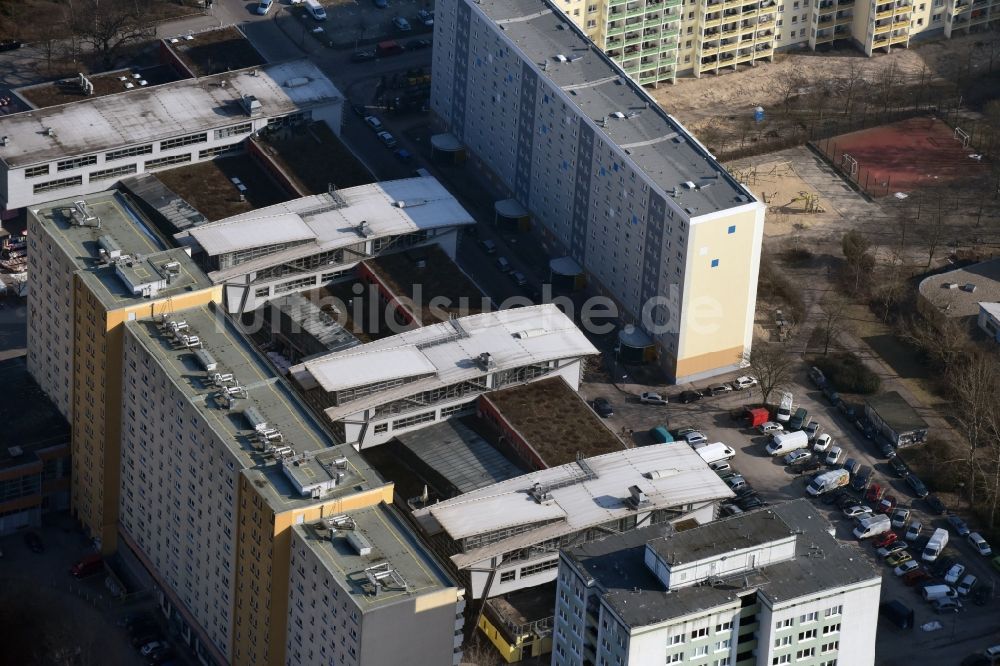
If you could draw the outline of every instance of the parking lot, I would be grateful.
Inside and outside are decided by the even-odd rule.
[[[908,587],[879,556],[870,541],[862,542],[863,551],[884,569],[882,601],[899,600],[915,612],[914,629],[903,630],[884,619],[880,620],[877,648],[877,664],[957,664],[970,655],[1000,641],[1000,629],[995,621],[996,611],[995,587],[1000,573],[990,565],[991,558],[980,555],[967,540],[949,527],[945,516],[933,513],[925,499],[918,499],[908,484],[894,473],[875,446],[846,415],[829,403],[821,392],[810,383],[804,364],[788,388],[795,396],[795,406],[809,410],[807,421],[815,419],[843,451],[838,467],[849,457],[874,470],[871,482],[885,487],[885,495],[894,497],[898,507],[911,509],[910,521],[921,521],[925,538],[937,527],[949,528],[949,542],[941,556],[963,564],[978,579],[977,586],[988,590],[980,606],[970,597],[962,599],[964,608],[957,614],[936,614],[931,605],[920,597],[921,585],[942,582],[939,576]],[[654,445],[648,430],[664,424],[673,432],[689,426],[703,432],[709,442],[723,442],[736,451],[730,463],[766,504],[806,496],[805,487],[814,475],[832,468],[821,462],[816,472],[803,473],[785,464],[782,455],[772,457],[764,450],[770,438],[747,427],[745,421],[733,418],[746,406],[760,403],[760,390],[734,391],[682,405],[677,399],[681,391],[704,387],[666,387],[590,383],[581,386],[581,394],[589,401],[602,396],[610,401],[615,413],[604,421],[625,440],[637,446]],[[858,542],[852,532],[856,523],[832,503],[824,503],[822,495],[813,500],[820,514],[827,517],[836,530],[836,537],[847,542]],[[669,398],[668,406],[641,404],[638,395],[647,390],[656,391]],[[703,384],[732,381],[738,372]],[[926,631],[921,626],[936,621],[940,626]],[[851,489],[853,495],[860,503],[865,498]],[[920,554],[910,549],[914,559],[920,562]],[[950,513],[960,513],[959,507],[948,507]],[[905,530],[895,530],[901,539]]]
[[[320,0],[326,12],[327,19],[319,22],[311,16],[303,2],[296,2],[282,9],[301,23],[301,28],[309,33],[323,44],[339,48],[359,48],[385,40],[396,40],[404,42],[414,38],[429,37],[433,29],[433,23],[426,24],[420,17],[420,11],[433,11],[433,3],[423,0],[348,0],[334,0],[329,2]]]

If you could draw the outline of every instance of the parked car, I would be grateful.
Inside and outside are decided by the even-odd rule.
[[[958,600],[947,598],[943,598],[939,599],[935,599],[931,604],[937,614],[958,613],[962,609],[962,605]]]
[[[932,574],[938,577],[943,577],[946,573],[956,562],[954,558],[947,556],[941,556],[931,565],[930,570]]]
[[[718,474],[724,472],[733,471],[733,469],[728,461],[723,460],[714,462],[709,464],[710,468]]]
[[[896,498],[891,495],[885,495],[875,507],[875,513],[890,514],[895,509],[897,502]]]
[[[377,132],[383,131],[383,125],[381,121],[377,116],[372,115],[364,118],[364,122],[372,129]]]
[[[966,568],[962,563],[955,563],[948,569],[943,578],[946,583],[950,585],[956,585],[965,572]]]
[[[899,478],[906,478],[910,472],[907,466],[899,456],[894,456],[888,460],[888,466],[892,469],[895,475]]]
[[[839,461],[843,452],[843,450],[838,446],[834,446],[825,454],[825,460],[826,464],[831,465],[836,465]]]
[[[960,517],[956,515],[948,515],[946,520],[954,531],[960,536],[968,536],[971,531],[964,520]]]
[[[913,576],[919,573],[923,573],[919,568],[919,564],[911,558],[894,567],[894,573],[897,577],[902,576],[906,581],[908,576]],[[930,578],[924,572],[924,579]],[[916,580],[914,578],[914,583],[906,583],[909,584],[915,584]]]
[[[983,556],[991,556],[993,552],[988,542],[977,532],[972,532],[967,537],[969,542],[978,553]]]
[[[517,286],[522,287],[526,286],[528,282],[527,278],[523,272],[517,271],[513,271],[509,274],[511,279]]]
[[[12,39],[4,39],[0,41],[0,52],[10,51],[19,49],[22,45],[22,42]]]
[[[412,29],[409,21],[402,17],[396,17],[392,19],[392,24],[395,29],[400,32],[410,32]]]
[[[433,27],[434,23],[434,17],[433,13],[427,10],[422,9],[417,12],[417,17],[420,22],[426,27]]]
[[[685,441],[690,445],[695,446],[693,445],[704,443],[708,441],[707,436],[703,433],[699,431],[688,432],[684,437]]]
[[[405,48],[408,50],[420,50],[432,47],[432,41],[428,39],[424,38],[418,38],[410,40],[405,43]]]
[[[783,432],[784,430],[783,426],[779,423],[771,421],[768,421],[758,427],[759,431],[764,434],[768,434],[780,432]]]
[[[913,586],[917,584],[931,579],[931,575],[921,568],[914,559],[908,563],[906,563],[902,566],[908,567],[908,571],[903,572],[903,582],[908,586]]]
[[[745,479],[742,475],[737,474],[724,480],[727,485],[734,491],[738,491],[739,489],[746,488],[748,485]]]
[[[681,403],[686,404],[700,400],[702,396],[701,392],[690,390],[685,390],[679,394],[678,398]]]
[[[909,553],[902,551],[895,553],[886,558],[886,561],[890,566],[895,567],[913,559]]]
[[[607,418],[613,416],[614,412],[613,408],[609,400],[603,397],[598,397],[593,402],[593,409],[600,417]]]
[[[736,498],[736,503],[743,511],[747,511],[764,506],[766,505],[757,494],[751,494]]]
[[[872,543],[875,548],[881,548],[889,546],[898,540],[898,535],[894,532],[888,531],[874,539]]]
[[[351,56],[351,61],[357,63],[368,62],[376,59],[376,53],[372,50],[361,50],[359,51],[355,51]]]
[[[733,388],[737,390],[745,390],[758,384],[758,380],[751,376],[739,376],[733,382]]]
[[[910,523],[904,536],[907,541],[914,541],[920,536],[922,529],[922,523],[919,521],[914,521]]]
[[[149,656],[153,652],[167,648],[168,644],[162,641],[153,641],[140,647],[140,654],[145,657]]]
[[[35,554],[44,552],[44,544],[41,538],[37,533],[29,531],[24,533],[24,537],[23,538],[26,546]]]
[[[893,444],[884,438],[879,437],[876,441],[876,447],[878,448],[880,455],[884,458],[891,459],[896,456],[896,450]]]
[[[843,509],[844,515],[849,518],[858,518],[872,514],[872,510],[867,506],[860,504],[853,504]]]
[[[688,434],[696,431],[696,428],[685,426],[683,427],[679,427],[673,431],[673,436],[677,439],[682,439]]]
[[[935,495],[930,495],[925,498],[925,500],[932,514],[941,515],[945,512],[946,508],[941,499]]]
[[[732,391],[733,390],[731,386],[727,384],[722,383],[713,384],[708,386],[706,390],[708,394],[712,396],[716,396],[724,394]]]
[[[655,405],[667,405],[668,403],[666,398],[655,392],[642,392],[639,397],[641,403]]]
[[[373,0],[374,6],[379,9],[384,9],[388,7],[388,0]]]
[[[842,496],[837,499],[835,503],[838,509],[843,510],[850,506],[857,505],[860,503],[850,494],[845,492]]]
[[[796,471],[799,473],[803,473],[812,472],[818,470],[823,466],[822,462],[811,456],[807,459],[802,461],[795,466]]]
[[[273,0],[259,0],[259,1],[255,9],[256,14],[263,16],[269,13],[272,8],[274,4]]]
[[[486,239],[488,240],[481,240],[479,243],[480,246],[486,254],[491,255],[496,254],[497,247],[494,241]]]
[[[377,134],[378,139],[388,148],[392,148],[396,146],[396,140],[391,133],[386,131],[382,131]]]
[[[886,546],[878,548],[877,553],[880,557],[885,558],[893,554],[907,549],[907,543],[898,540]]]
[[[820,425],[816,420],[811,420],[803,427],[803,431],[808,435],[810,441],[815,440],[820,430]]]
[[[862,468],[862,464],[854,458],[847,458],[843,464],[843,468],[848,470],[852,476],[856,475],[861,468]]]
[[[910,519],[911,511],[910,509],[900,507],[893,510],[891,514],[891,524],[893,528],[900,529],[906,526],[906,525]]]
[[[824,373],[817,367],[814,366],[809,369],[808,374],[809,379],[811,380],[816,387],[822,389],[827,383]]]
[[[833,442],[833,438],[827,433],[823,433],[816,437],[813,446],[814,451],[819,452],[825,452],[830,448]]]
[[[788,465],[793,465],[810,458],[811,454],[804,450],[799,450],[793,451],[784,457],[784,462]]]
[[[977,584],[978,580],[976,576],[972,574],[966,574],[957,585],[956,590],[960,596],[967,596]]]
[[[924,483],[919,478],[912,474],[909,474],[905,480],[918,498],[928,497],[929,491]]]

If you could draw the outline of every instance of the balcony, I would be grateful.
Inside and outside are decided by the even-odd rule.
[[[716,55],[720,52],[720,48],[717,46],[710,47],[706,47],[702,49],[701,54],[702,57],[707,57]]]
[[[889,44],[889,39],[888,35],[883,37],[877,37],[872,40],[872,48],[878,48],[886,46]]]
[[[908,29],[910,26],[910,22],[908,18],[901,18],[903,19],[895,18],[891,24],[894,29]]]
[[[640,16],[644,16],[648,11],[646,7],[638,7],[640,8],[628,9],[625,14],[626,18],[631,18]]]
[[[853,21],[853,16],[848,14],[849,15],[838,16],[836,17],[834,25],[837,26],[850,25]]]
[[[965,2],[961,4],[956,3],[951,13],[955,16],[971,11],[971,3]]]
[[[894,13],[894,9],[890,9],[888,10],[879,12],[874,15],[876,20],[888,19],[892,17]]]
[[[817,34],[815,41],[816,44],[822,44],[831,42],[835,39],[832,33],[825,35],[821,35]]]
[[[890,40],[890,44],[894,44],[907,43],[909,38],[909,34],[903,34],[899,35],[893,35]]]
[[[609,36],[622,34],[626,31],[624,25],[609,25],[605,33]]]
[[[624,38],[623,43],[625,46],[629,46],[636,45],[642,42],[645,38],[642,34],[637,34],[633,36],[628,36],[628,35]]]
[[[717,27],[717,26],[721,25],[722,19],[721,17],[718,18],[706,19],[702,21],[702,27],[705,28]]]

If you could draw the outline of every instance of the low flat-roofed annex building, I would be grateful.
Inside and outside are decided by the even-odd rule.
[[[462,656],[464,593],[443,567],[424,551],[416,535],[390,504],[384,503],[293,527],[289,588],[287,653],[288,663],[298,666],[323,666],[334,663],[349,666],[378,666],[396,664],[458,665]]]
[[[343,96],[317,66],[305,59],[283,62],[168,83],[0,117],[0,211],[41,204],[54,198],[75,197],[107,189],[120,179],[133,175],[209,159],[236,149],[248,137],[264,130],[311,121],[324,121],[337,134],[342,120]]]
[[[436,116],[458,145],[473,155],[470,164],[500,189],[499,196],[513,198],[529,211],[544,248],[554,258],[568,256],[579,266],[597,292],[616,301],[623,324],[634,324],[650,335],[661,365],[674,381],[683,383],[736,369],[751,345],[765,207],[691,135],[562,13],[544,0],[442,0],[436,5],[431,106]]]
[[[123,384],[131,389],[123,395],[121,462],[121,538],[149,570],[160,590],[160,603],[169,616],[181,619],[196,651],[210,663],[285,665],[290,530],[292,525],[393,500],[392,488],[350,446],[338,445],[218,306],[210,305],[185,309],[166,316],[129,321],[125,326]]]
[[[559,549],[586,542],[607,534],[620,534],[645,526],[666,523],[703,524],[715,519],[718,502],[734,494],[693,450],[685,446],[650,446],[601,455],[516,477],[443,501],[418,508],[412,515],[429,539],[431,547],[443,558],[447,557],[468,586],[470,599],[483,599],[554,580],[559,563]]]
[[[856,544],[839,542],[830,532],[832,527],[807,500],[801,499],[680,531],[661,524],[565,550],[560,554],[552,666],[586,663],[643,666],[650,664],[727,664],[731,666],[774,666],[801,663],[816,665],[873,664],[882,574]]]
[[[27,369],[71,425],[72,471],[71,509],[103,552],[112,552],[116,544],[119,491],[119,457],[122,393],[132,389],[122,384],[122,332],[125,321],[220,299],[219,288],[212,285],[183,248],[171,248],[121,195],[106,191],[82,199],[57,201],[28,211],[28,269],[31,281],[27,302]]]
[[[889,391],[866,398],[865,403],[865,416],[872,423],[879,434],[887,439],[897,448],[923,443],[926,439],[929,427],[927,423],[912,405],[897,391]]]
[[[598,352],[576,325],[552,303],[467,316],[411,330],[351,348],[311,359],[292,367],[289,372],[302,391],[307,402],[330,418],[336,436],[360,449],[387,442],[398,433],[414,429],[475,410],[476,398],[482,393],[559,374],[573,390],[579,389],[583,358]]]
[[[352,187],[289,201],[188,229],[175,236],[181,244],[189,245],[213,282],[224,285],[225,302],[229,312],[246,312],[257,308],[269,299],[294,291],[306,291],[353,274],[352,269],[363,260],[382,254],[424,244],[437,244],[454,260],[459,229],[475,224],[475,220],[434,177],[416,177]]]

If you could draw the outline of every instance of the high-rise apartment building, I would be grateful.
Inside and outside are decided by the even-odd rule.
[[[433,558],[422,554],[414,534],[392,506],[384,503],[308,524],[294,526],[292,532],[287,649],[288,663],[296,666],[422,664],[446,666],[460,663],[464,600],[450,577]]]
[[[28,218],[30,290],[27,302],[28,370],[71,425],[72,474],[71,509],[105,553],[115,550],[119,493],[119,454],[122,396],[122,335],[124,322],[216,300],[222,287],[214,287],[183,249],[171,248],[123,197],[110,191],[80,200],[57,201],[29,211]]]
[[[841,543],[827,531],[833,529],[806,499],[795,501],[676,532],[668,526],[656,525],[561,552],[553,643],[553,666],[586,663],[598,665],[703,664],[714,666],[779,666],[785,664],[820,666],[874,663],[881,574],[856,545]]]
[[[664,369],[679,383],[735,369],[751,344],[764,208],[747,189],[734,180],[694,137],[668,115],[573,23],[542,0],[441,0],[436,7],[431,106],[441,122],[475,156],[474,164],[528,210],[547,250],[554,256],[569,255],[601,293],[614,299],[625,322],[637,324],[648,336]]]
[[[794,49],[815,49],[834,42],[851,43],[867,55],[908,46],[911,38],[964,34],[1000,17],[1000,4],[991,0],[931,0],[924,2],[909,0],[856,1],[852,0],[567,0],[552,2],[633,78],[642,85],[656,85],[685,76],[699,77],[707,73],[718,73],[772,60],[776,52]]]

